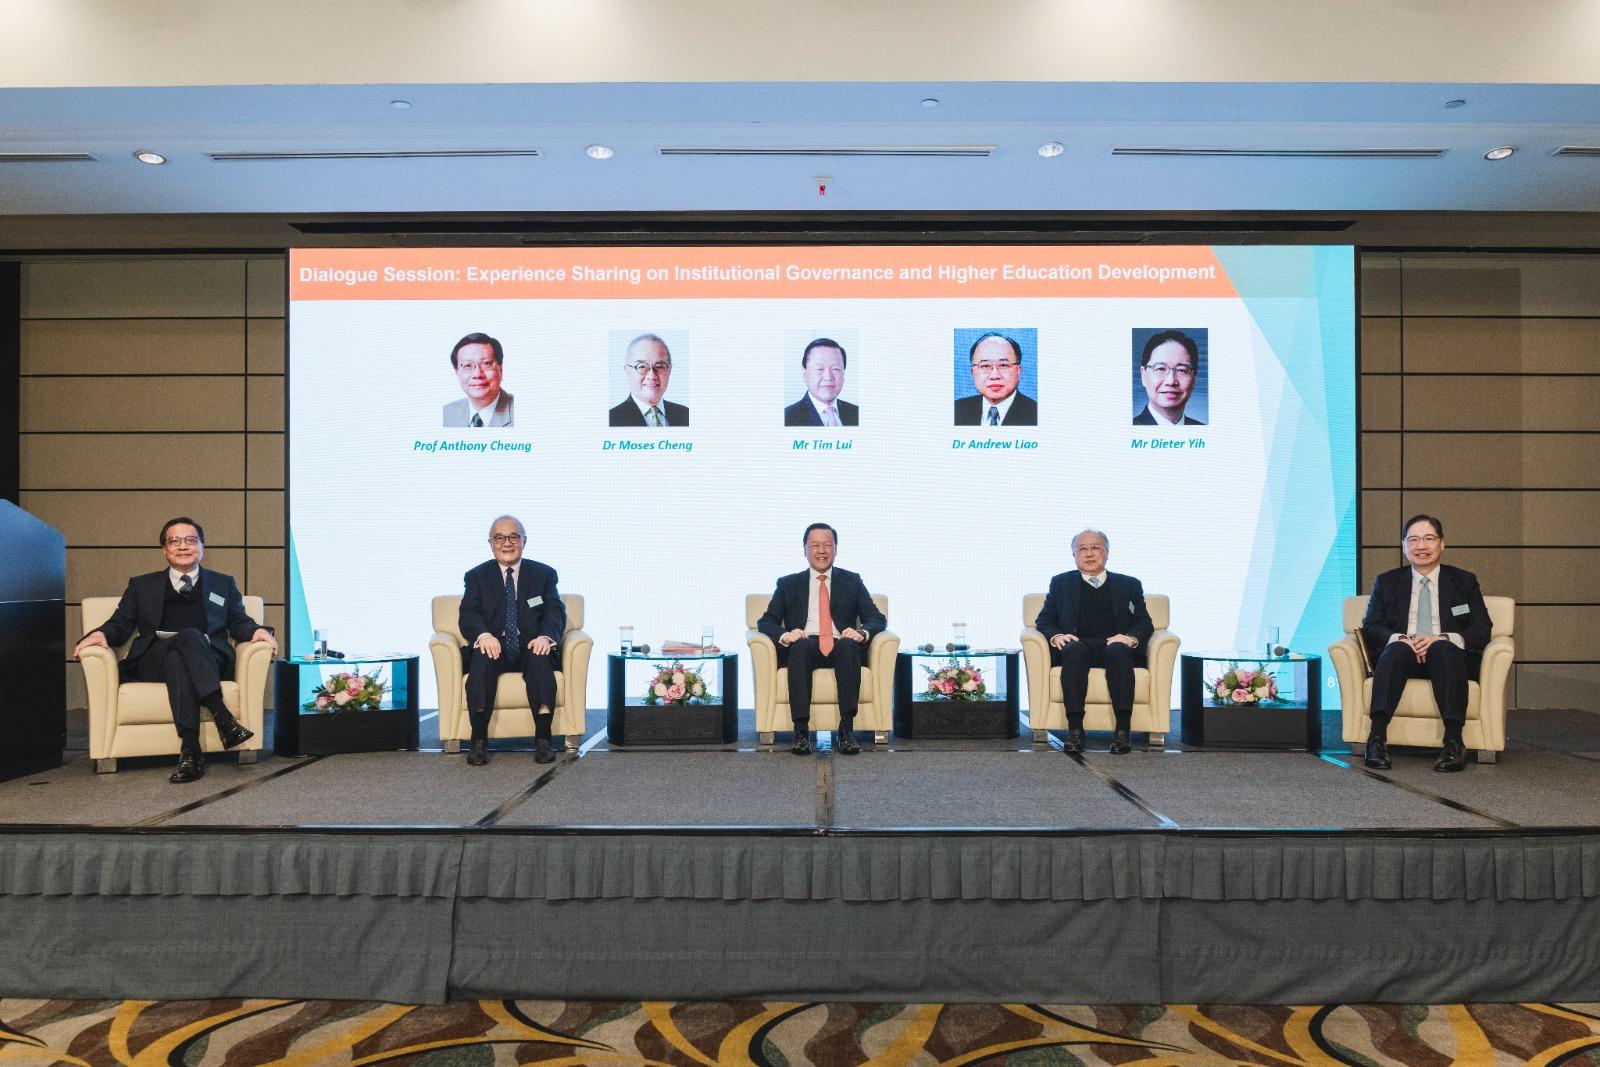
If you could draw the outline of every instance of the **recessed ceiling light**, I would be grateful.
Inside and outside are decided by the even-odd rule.
[[[587,147],[586,154],[591,158],[598,160],[603,160],[612,158],[614,154],[614,150],[608,146],[601,144],[594,144]]]
[[[937,108],[941,102],[938,98],[929,97],[925,98],[920,101],[920,106],[927,109]]]
[[[1038,153],[1041,157],[1047,158],[1051,158],[1059,156],[1064,152],[1064,146],[1058,142],[1048,142],[1039,146]]]
[[[1468,102],[1464,99],[1460,98],[1455,98],[1445,102],[1444,107],[1448,109],[1453,109],[1462,107]]]
[[[401,99],[395,99],[390,102],[390,106],[397,110],[409,110],[412,106],[411,102]]]
[[[152,150],[138,150],[133,153],[134,158],[143,163],[151,165],[160,165],[166,162],[166,157]]]
[[[1516,150],[1514,146],[1503,146],[1492,149],[1485,153],[1484,159],[1492,161],[1497,161],[1505,159],[1513,155]]]

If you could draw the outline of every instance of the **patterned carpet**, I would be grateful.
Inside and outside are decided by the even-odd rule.
[[[431,1006],[315,1001],[40,1001],[0,999],[0,1064],[136,1065],[140,1067],[383,1065],[454,1067],[526,1064],[681,1065],[1001,1065],[1137,1065],[1143,1067],[1218,1065],[1382,1065],[1600,1064],[1600,1005],[1521,1004],[1462,1006],[1336,1005],[1316,1007],[1202,1006],[923,1005],[477,1001]]]

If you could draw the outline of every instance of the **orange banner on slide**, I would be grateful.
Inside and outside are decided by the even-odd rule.
[[[494,249],[295,249],[290,256],[290,300],[769,299],[1231,297],[1238,294],[1209,246],[1122,247],[978,246],[811,246],[803,247],[727,247]]]

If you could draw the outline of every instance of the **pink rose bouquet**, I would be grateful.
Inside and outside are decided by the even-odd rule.
[[[1231,665],[1221,676],[1207,682],[1213,705],[1257,705],[1276,701],[1279,697],[1275,675],[1263,667],[1247,668]]]
[[[326,679],[313,690],[311,699],[303,705],[303,710],[310,712],[336,713],[346,711],[379,710],[388,687],[381,679],[381,671],[363,675],[358,669],[337,673]]]
[[[927,700],[949,700],[978,701],[986,699],[986,686],[982,670],[969,661],[961,661],[952,657],[948,665],[941,667],[922,666],[928,677],[927,684],[919,699]]]
[[[716,703],[717,698],[711,693],[710,683],[702,668],[695,666],[687,666],[679,661],[664,666],[649,679],[643,699],[646,705],[660,706]]]

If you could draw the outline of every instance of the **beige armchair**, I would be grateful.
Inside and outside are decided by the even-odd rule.
[[[98,773],[115,773],[119,757],[176,755],[181,747],[163,682],[120,682],[119,664],[133,638],[116,649],[95,647],[85,648],[79,656],[86,683],[89,724],[89,749]],[[235,643],[234,679],[222,681],[223,703],[254,736],[237,750],[240,763],[255,763],[263,746],[265,690],[273,656],[266,642]],[[91,597],[83,599],[81,609],[85,633],[107,622],[120,602],[118,597]],[[204,752],[219,752],[223,749],[208,710],[201,709],[200,740]],[[260,624],[265,622],[264,602],[259,596],[243,597],[245,612]]]
[[[1506,686],[1515,651],[1514,635],[1515,599],[1488,595],[1483,598],[1491,619],[1491,640],[1484,649],[1478,678],[1468,682],[1468,705],[1462,739],[1467,748],[1477,750],[1478,762],[1493,763],[1505,746]],[[1367,674],[1356,631],[1365,616],[1369,597],[1355,595],[1344,600],[1343,626],[1346,636],[1329,647],[1328,654],[1336,670],[1341,694],[1343,740],[1359,751],[1370,731],[1371,678]],[[1439,747],[1443,739],[1443,724],[1427,678],[1415,678],[1408,680],[1387,732],[1389,745]]]
[[[465,690],[466,679],[461,650],[467,645],[459,629],[460,594],[432,598],[433,635],[429,644],[438,686],[439,734],[447,752],[458,753],[471,734]],[[565,735],[574,749],[582,741],[585,725],[587,672],[594,640],[581,629],[584,619],[584,601],[581,595],[562,595],[567,627],[561,642],[562,661],[555,673],[557,695],[551,734],[557,739]],[[489,738],[530,737],[535,734],[534,711],[529,705],[522,674],[513,672],[500,675],[489,727]]]
[[[1172,678],[1181,639],[1169,631],[1169,599],[1166,595],[1146,594],[1146,606],[1155,629],[1146,647],[1147,667],[1135,667],[1135,694],[1130,725],[1131,731],[1148,732],[1150,749],[1162,749],[1170,723]],[[1059,667],[1051,665],[1049,641],[1033,625],[1046,600],[1045,594],[1024,595],[1022,609],[1024,625],[1021,640],[1029,697],[1029,716],[1035,742],[1045,742],[1047,731],[1068,728]],[[1116,725],[1103,669],[1090,670],[1085,705],[1085,728],[1110,731]]]
[[[755,627],[771,601],[770,592],[746,596],[747,640],[752,656],[756,721],[761,745],[773,745],[774,733],[794,729],[788,702],[788,669],[777,667],[777,648],[773,641]],[[875,743],[884,743],[893,724],[892,695],[895,664],[900,638],[886,630],[871,639],[862,669],[858,711],[854,723],[858,730],[872,729]],[[825,668],[814,673],[810,724],[816,731],[837,729],[840,719],[834,670]],[[882,614],[888,616],[888,597],[874,594],[872,600]]]

